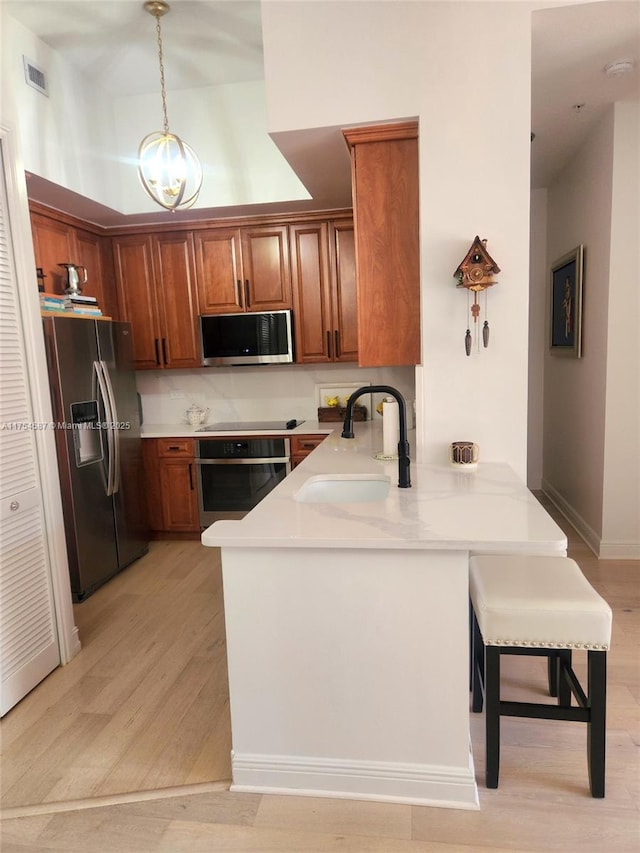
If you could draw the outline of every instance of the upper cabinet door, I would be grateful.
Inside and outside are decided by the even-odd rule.
[[[160,350],[163,367],[188,368],[201,366],[200,348],[198,333],[198,314],[196,294],[194,257],[192,235],[187,232],[157,234],[154,238],[155,250],[154,262],[156,289],[156,302],[159,312]]]
[[[31,212],[31,222],[36,266],[42,268],[45,277],[44,282],[46,291],[50,293],[62,294],[64,290],[63,278],[65,270],[58,265],[62,263],[82,263],[76,256],[77,249],[74,229],[69,225],[34,212]]]
[[[413,365],[420,363],[420,323],[418,129],[416,121],[372,127],[361,127],[345,130],[344,134],[351,148],[352,168],[352,185],[355,227],[358,310],[358,340],[359,362],[360,366]]]
[[[329,229],[331,264],[331,279],[332,309],[334,332],[334,361],[358,361],[358,320],[356,282],[355,240],[353,220],[330,222]]]
[[[314,222],[307,224],[295,224],[290,226],[291,268],[295,322],[296,358],[297,363],[331,362],[333,353],[333,330],[329,282],[328,227],[326,222]]]
[[[280,226],[265,226],[247,227],[242,229],[242,257],[244,274],[243,287],[243,305],[245,311],[270,311],[291,308],[291,283],[288,241],[288,229],[286,225]]]
[[[357,361],[357,327],[354,226],[351,219],[326,222],[318,221],[290,225],[291,262],[296,341],[296,363],[313,363],[343,361]]]
[[[82,293],[91,296],[95,296],[104,315],[118,319],[117,303],[113,278],[113,266],[111,254],[111,242],[108,237],[104,237],[82,230],[76,230],[76,238],[78,259],[76,262],[85,267],[87,274],[87,281],[82,287]]]
[[[144,234],[113,238],[113,251],[120,318],[132,323],[134,361],[136,369],[150,369],[162,367],[161,340],[155,294],[153,259],[153,237]]]
[[[241,253],[240,230],[235,228],[222,228],[194,232],[194,242],[199,313],[204,314],[231,313],[242,311],[244,286]]]

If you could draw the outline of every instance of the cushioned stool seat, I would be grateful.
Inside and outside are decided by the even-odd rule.
[[[472,671],[473,711],[481,712],[484,698],[486,721],[486,786],[494,788],[498,786],[500,715],[581,721],[587,723],[588,763],[591,792],[594,797],[604,797],[606,677],[606,654],[610,644],[612,615],[609,605],[591,586],[574,560],[564,557],[554,557],[497,555],[472,557],[470,561],[470,594],[473,613],[472,654]],[[500,701],[500,654],[544,655],[548,658],[549,693],[559,699],[557,704]],[[588,687],[585,693],[572,668],[572,650],[587,650]],[[571,704],[572,694],[577,702],[577,707]]]

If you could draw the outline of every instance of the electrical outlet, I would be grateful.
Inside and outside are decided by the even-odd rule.
[[[170,392],[170,399],[184,399],[185,395],[185,393],[181,390],[173,390],[171,391]]]

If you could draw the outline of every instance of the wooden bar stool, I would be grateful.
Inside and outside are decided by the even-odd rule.
[[[498,787],[500,740],[500,715],[578,721],[587,723],[587,748],[590,788],[593,797],[605,797],[605,779],[606,664],[611,635],[612,613],[608,604],[591,586],[574,560],[564,557],[500,555],[471,557],[470,562],[470,595],[472,607],[472,711],[482,711],[484,693],[486,741],[486,783],[489,788]],[[557,704],[504,701],[500,700],[500,658],[502,654],[519,655],[539,655],[548,657],[549,695],[559,698]],[[586,694],[572,669],[572,650],[587,650],[588,683]],[[571,704],[572,695],[576,699],[577,707]]]

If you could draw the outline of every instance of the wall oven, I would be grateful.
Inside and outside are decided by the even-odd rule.
[[[235,438],[222,437],[204,439],[196,442],[196,464],[200,519],[201,526],[206,527],[219,519],[238,519],[243,517],[265,497],[290,471],[290,443],[288,438]]]

